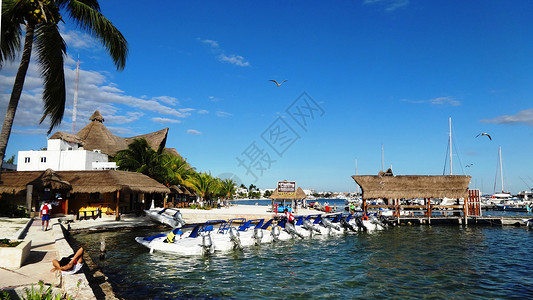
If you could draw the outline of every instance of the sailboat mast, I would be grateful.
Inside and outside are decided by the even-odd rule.
[[[72,127],[72,134],[75,134],[75,126],[77,110],[78,89],[79,83],[79,57],[78,59],[76,68],[75,87],[73,105]]]
[[[452,140],[451,123],[451,117],[449,117],[449,150],[450,168],[450,175],[453,175],[453,171],[452,156]]]
[[[501,183],[502,193],[504,193],[504,189],[503,172],[503,167],[501,151],[501,146],[499,146],[499,157],[500,167],[500,171]]]

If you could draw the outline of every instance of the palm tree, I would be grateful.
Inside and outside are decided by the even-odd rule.
[[[197,191],[203,201],[208,200],[211,196],[216,190],[218,186],[217,180],[212,177],[210,173],[201,172],[196,174],[192,181],[193,188]]]
[[[112,58],[118,70],[122,70],[125,66],[125,62],[128,50],[127,42],[121,33],[101,14],[98,0],[3,0],[2,5],[0,57],[0,69],[6,60],[14,61],[20,52],[21,46],[22,31],[21,26],[25,26],[24,45],[20,64],[16,75],[14,84],[0,136],[0,162],[4,159],[6,149],[18,104],[22,91],[34,43],[36,47],[37,59],[40,66],[44,84],[43,98],[44,110],[40,123],[47,117],[51,120],[48,134],[61,123],[63,117],[65,105],[65,94],[64,63],[63,58],[66,53],[66,45],[59,32],[58,23],[62,18],[60,11],[65,11],[79,27],[99,39]]]
[[[166,182],[167,186],[176,185],[182,185],[192,187],[191,179],[194,176],[196,172],[194,168],[190,166],[188,162],[182,156],[170,154],[166,153],[168,154],[163,154],[162,161],[163,167],[168,168],[168,177],[166,178]]]
[[[123,170],[142,173],[162,183],[164,182],[166,177],[168,177],[168,169],[163,166],[163,158],[162,151],[154,151],[145,139],[136,139],[131,143],[129,144],[127,149],[118,151],[113,159],[117,163],[119,170]]]
[[[221,181],[221,193],[225,199],[229,199],[233,197],[234,196],[236,192],[236,187],[235,189],[236,184],[232,179],[228,179],[228,178]]]

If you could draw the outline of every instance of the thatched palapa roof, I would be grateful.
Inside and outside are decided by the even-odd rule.
[[[294,195],[288,195],[290,196],[284,195],[282,194],[281,196],[277,189],[275,190],[269,198],[273,200],[281,200],[283,199],[288,200],[305,199],[307,196],[303,190],[302,190],[299,186]]]
[[[69,182],[65,180],[54,171],[51,169],[47,169],[37,178],[28,184],[34,185],[33,186],[41,189],[46,187],[55,190],[71,190],[72,186]]]
[[[442,198],[446,197],[455,199],[468,197],[468,186],[470,182],[471,176],[455,175],[432,176],[428,175],[402,175],[398,176],[374,175],[351,176],[361,188],[363,193],[363,199],[375,199],[379,198],[386,199],[404,199],[427,198]]]
[[[141,173],[113,170],[104,170],[102,171],[59,171],[55,172],[55,176],[65,182],[70,183],[71,187],[70,192],[75,193],[93,193],[98,192],[103,193],[107,193],[119,191],[129,191],[143,193],[169,193],[170,191],[167,187],[159,183],[153,179]],[[0,185],[0,193],[18,193],[26,190],[26,185],[38,182],[40,177],[44,174],[42,171],[20,171],[16,172],[2,172],[2,182]]]
[[[111,133],[103,123],[104,119],[97,109],[89,119],[91,122],[74,135],[69,134],[62,132],[57,132],[49,138],[52,139],[63,139],[70,142],[75,141],[79,144],[83,145],[84,149],[91,151],[97,149],[110,156],[113,157],[118,151],[126,149],[133,140],[144,138],[153,149],[157,151],[161,147],[165,147],[168,132],[168,128],[163,129],[158,131],[138,136],[125,138],[116,136]]]

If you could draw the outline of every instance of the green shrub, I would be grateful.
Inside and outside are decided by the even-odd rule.
[[[0,247],[15,247],[19,245],[23,241],[13,241],[13,243],[10,239],[4,238],[5,239],[0,239]]]

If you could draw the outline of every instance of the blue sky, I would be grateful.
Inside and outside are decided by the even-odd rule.
[[[68,47],[66,70],[68,96],[65,117],[59,130],[71,132],[75,61],[79,55],[81,68],[76,131],[83,127],[94,110],[100,110],[109,129],[118,136],[130,137],[170,127],[167,147],[175,148],[199,171],[207,171],[214,175],[233,175],[246,185],[253,183],[261,188],[274,188],[278,180],[295,180],[299,186],[320,191],[354,191],[355,159],[359,174],[376,175],[381,168],[381,144],[384,149],[384,167],[392,166],[395,175],[442,175],[448,140],[448,118],[452,117],[454,174],[472,175],[471,187],[493,193],[497,166],[498,145],[502,147],[505,190],[515,193],[533,186],[533,84],[533,26],[531,1],[429,1],[403,0],[297,1],[159,1],[154,4],[121,0],[101,1],[102,12],[127,38],[130,50],[124,71],[118,72],[101,46],[67,20],[60,28]],[[6,159],[20,150],[38,149],[46,145],[46,126],[37,124],[42,113],[41,86],[36,65],[31,65],[6,154]],[[0,72],[1,112],[5,111],[17,64],[5,66]],[[492,139],[476,137],[480,132],[488,132]],[[278,87],[270,79],[287,82]],[[496,190],[501,189],[498,177]]]

